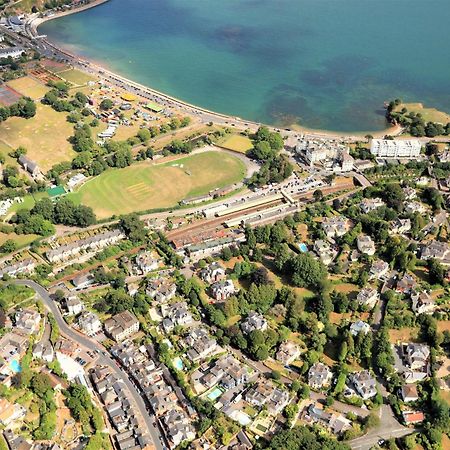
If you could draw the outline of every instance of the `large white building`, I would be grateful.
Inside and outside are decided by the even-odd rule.
[[[416,139],[406,140],[393,140],[373,139],[371,142],[371,152],[374,156],[378,157],[387,158],[415,158],[419,156],[421,149],[421,145],[420,141]]]
[[[6,58],[10,57],[14,59],[20,57],[26,51],[21,47],[11,47],[7,48],[4,48],[0,49],[0,58]]]

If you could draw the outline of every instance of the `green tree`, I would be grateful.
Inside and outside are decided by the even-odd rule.
[[[106,99],[102,100],[99,106],[101,110],[107,111],[108,110],[112,109],[114,105],[113,101],[110,99]]]

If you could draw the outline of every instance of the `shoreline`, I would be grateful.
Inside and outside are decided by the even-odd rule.
[[[138,95],[142,92],[144,97],[152,96],[152,100],[167,102],[175,106],[188,109],[192,113],[197,114],[201,113],[209,116],[213,120],[225,121],[224,125],[230,124],[243,129],[247,128],[258,127],[265,124],[251,120],[246,120],[239,117],[206,109],[157,90],[134,81],[110,70],[92,59],[84,59],[79,55],[71,53],[61,45],[53,42],[46,37],[40,40],[44,42],[51,48],[69,58],[68,62],[81,71],[121,84],[123,88],[131,87],[131,92]],[[374,137],[382,137],[386,135],[397,136],[403,132],[401,126],[393,126],[377,131],[354,131],[344,132],[309,128],[296,123],[289,125],[281,126],[266,124],[270,129],[278,129],[285,135],[303,135],[308,138],[342,139],[357,141],[369,134]],[[28,23],[30,35],[34,38],[39,37],[38,28],[45,22],[81,12],[106,3],[110,0],[95,0],[80,7],[56,13],[50,16],[32,18]]]

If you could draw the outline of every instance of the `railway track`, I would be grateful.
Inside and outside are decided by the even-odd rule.
[[[282,200],[275,200],[275,201],[237,212],[209,219],[204,219],[199,222],[188,225],[179,229],[174,230],[167,233],[167,238],[170,240],[181,239],[184,237],[194,236],[201,233],[205,233],[209,231],[224,229],[224,222],[245,215],[254,213],[263,212],[268,209],[286,203]],[[344,185],[327,187],[322,189],[324,195],[346,190],[354,187],[353,181],[349,181],[349,183]],[[313,199],[313,192],[308,192],[303,194],[293,195],[296,202],[306,202],[309,200]]]

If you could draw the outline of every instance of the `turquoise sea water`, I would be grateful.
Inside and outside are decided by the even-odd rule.
[[[210,109],[268,123],[285,125],[296,122],[308,127],[345,131],[379,130],[385,128],[383,102],[396,97],[411,101],[418,101],[445,110],[450,111],[450,58],[448,54],[448,23],[450,16],[450,1],[444,0],[111,0],[105,4],[87,11],[45,23],[39,30],[70,50],[100,62],[123,75],[182,99]]]

